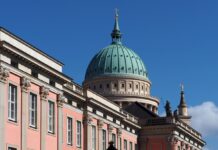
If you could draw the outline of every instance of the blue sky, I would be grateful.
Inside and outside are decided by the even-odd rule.
[[[65,64],[64,73],[70,76],[78,83],[82,83],[87,66],[92,57],[102,48],[110,44],[111,40],[110,34],[114,23],[114,9],[118,7],[120,16],[120,27],[123,34],[123,44],[132,49],[140,55],[145,64],[152,82],[152,95],[159,97],[161,99],[160,108],[160,113],[167,98],[170,100],[174,109],[179,104],[179,87],[180,83],[184,83],[187,103],[194,108],[197,106],[204,106],[204,101],[210,101],[215,107],[215,112],[217,112],[218,98],[218,19],[218,1],[192,0],[174,1],[176,0],[148,0],[128,1],[111,0],[107,1],[97,0],[93,0],[35,1],[16,1],[9,0],[1,2],[0,17],[0,26],[4,27],[37,47],[45,52],[61,61]],[[209,150],[215,150],[215,143],[218,139],[216,135],[207,135],[205,138],[208,144]],[[218,127],[216,126],[214,132],[218,134]]]

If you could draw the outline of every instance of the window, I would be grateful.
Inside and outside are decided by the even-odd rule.
[[[107,84],[107,88],[110,88],[110,86],[111,85]]]
[[[100,83],[99,88],[102,89],[102,84],[101,85]]]
[[[124,150],[127,150],[127,140],[124,140]]]
[[[117,86],[116,82],[115,84],[114,82],[114,88],[118,87]]]
[[[72,122],[73,122],[72,118],[68,117],[67,118],[67,144],[72,145],[72,136],[73,138],[72,133],[73,133],[72,130],[73,129],[72,126]]]
[[[92,126],[92,150],[96,150],[96,127],[94,126]]]
[[[103,150],[106,150],[106,131],[104,130],[102,130],[102,140]]]
[[[50,133],[54,133],[54,102],[50,101],[48,101],[48,106],[49,104],[48,109],[48,132]]]
[[[9,147],[8,146],[8,150],[17,150],[17,148]]]
[[[132,142],[130,142],[129,145],[129,150],[132,150]]]
[[[112,134],[112,139],[114,146],[115,148],[116,146],[116,135],[114,134]]]
[[[77,136],[76,141],[77,147],[81,147],[81,122],[79,121],[77,121]]]
[[[180,147],[181,146],[178,146],[178,150],[181,150]]]
[[[120,145],[119,150],[122,150],[122,139],[120,137],[119,140]]]
[[[8,119],[12,121],[17,121],[17,87],[15,85],[9,84],[9,95],[8,99],[9,97],[8,102]]]
[[[129,84],[129,88],[132,88],[132,84]]]
[[[138,85],[136,85],[136,89],[138,89]]]
[[[122,83],[121,86],[123,89],[125,87],[124,83]]]
[[[37,95],[32,93],[30,93],[29,102],[29,126],[32,127],[36,128],[37,124]]]

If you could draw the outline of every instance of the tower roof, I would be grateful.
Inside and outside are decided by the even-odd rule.
[[[111,34],[112,38],[112,43],[108,46],[99,51],[92,59],[89,65],[88,66],[85,77],[85,80],[90,80],[96,78],[105,76],[122,77],[127,78],[125,77],[148,81],[148,78],[146,69],[144,64],[140,57],[132,50],[128,48],[121,43],[121,34],[118,21],[118,14],[116,10],[115,17],[115,22],[113,30]]]

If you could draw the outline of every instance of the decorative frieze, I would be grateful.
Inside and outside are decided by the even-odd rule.
[[[42,100],[46,100],[48,95],[49,95],[49,88],[42,86],[40,90],[40,95]]]
[[[4,67],[0,66],[0,82],[4,82],[8,80],[7,79],[9,76],[9,71],[10,73],[9,69],[8,69]]]
[[[172,135],[168,137],[168,141],[169,141],[171,145],[173,145],[177,144],[179,140],[178,139],[178,138]]]
[[[111,133],[112,132],[114,127],[112,126],[114,125],[109,124],[108,127],[108,132]]]
[[[93,120],[92,116],[88,115],[86,115],[83,120],[83,123],[86,125],[91,125],[91,124]]]
[[[29,87],[31,86],[31,83],[30,79],[26,78],[27,77],[22,77],[21,80],[21,84],[22,90],[23,92],[27,92]]]

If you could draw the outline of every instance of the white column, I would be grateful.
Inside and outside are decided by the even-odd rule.
[[[85,138],[85,142],[84,140],[86,146],[84,150],[91,150],[92,148],[92,136],[91,138],[92,134],[91,136],[92,127],[91,129],[92,117],[90,115],[86,114],[85,118],[84,116],[84,122],[83,120],[84,124],[85,132],[84,131],[85,135],[84,133]]]
[[[21,144],[22,150],[28,149],[26,147],[27,134],[25,133],[27,133],[28,121],[28,90],[31,84],[30,85],[30,80],[25,77],[22,77],[21,80],[21,88],[22,92],[21,97],[22,95],[21,100],[21,109],[22,113],[21,118],[21,129],[22,127],[21,131],[22,135],[21,140]]]
[[[1,121],[0,126],[0,149],[2,150],[6,149],[5,138],[5,108],[6,108],[5,104],[7,91],[6,90],[6,86],[7,80],[9,76],[9,70],[1,66],[0,67],[0,123]]]
[[[103,150],[102,139],[103,139],[103,135],[102,128],[103,130],[104,121],[102,120],[98,120],[98,150]]]
[[[114,127],[112,126],[114,125],[109,124],[108,127],[109,138],[109,142],[113,141],[112,140],[112,132]]]
[[[46,146],[46,141],[45,143],[46,139],[47,127],[46,128],[47,122],[47,114],[46,116],[47,112],[46,114],[47,106],[47,97],[49,93],[49,89],[43,86],[42,85],[40,93],[41,99],[41,115],[40,113],[41,117],[41,126],[40,133],[41,137],[40,137],[41,139],[40,150],[45,150]]]
[[[117,150],[123,150],[121,149],[123,148],[120,149],[120,144],[121,146],[120,139],[121,138],[122,138],[122,128],[119,128],[117,131],[117,142],[118,140],[117,144],[118,142],[117,146]],[[122,139],[121,140],[122,143]]]
[[[65,99],[65,97],[61,94],[59,94],[58,97],[58,102],[57,100],[58,108],[58,150],[62,150],[63,148],[63,144],[62,146],[63,142],[63,103]]]

